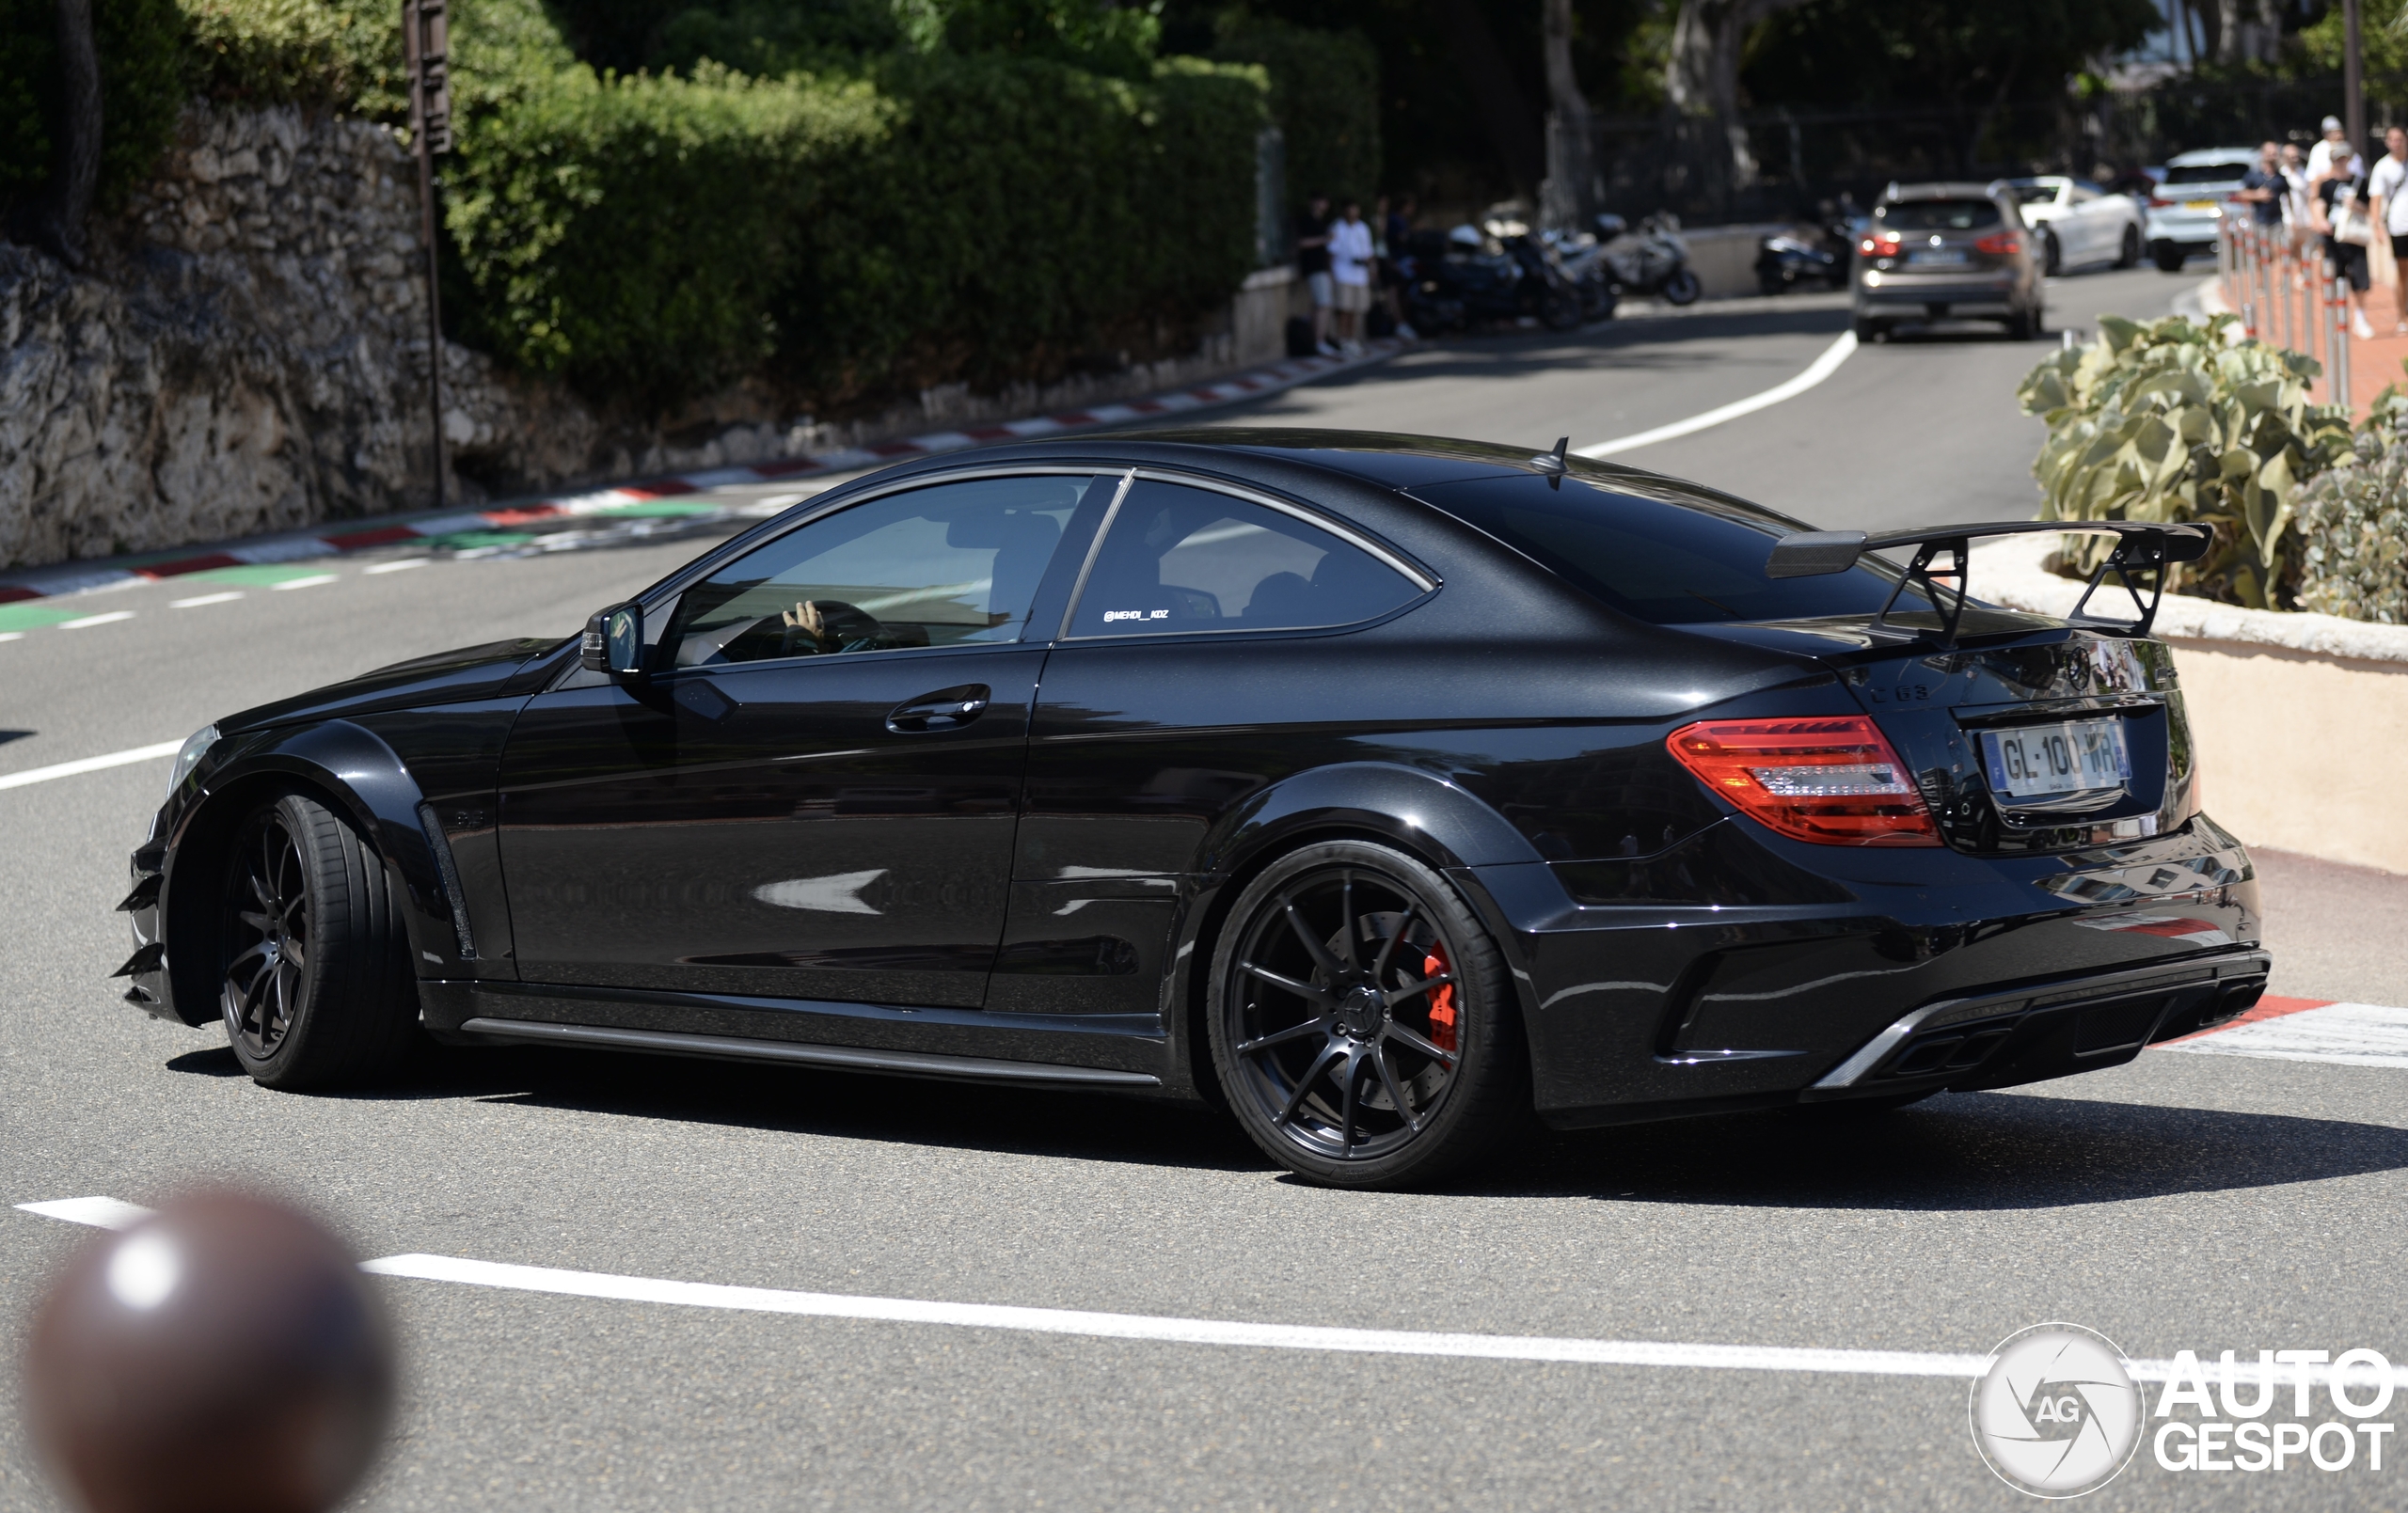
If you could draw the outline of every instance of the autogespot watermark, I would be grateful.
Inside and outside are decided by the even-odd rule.
[[[2391,1422],[2373,1422],[2391,1407],[2398,1379],[2388,1360],[2376,1350],[2259,1350],[2252,1363],[2228,1350],[2210,1368],[2190,1349],[2137,1368],[2104,1336],[2079,1325],[2049,1322],[2023,1330],[2001,1344],[1972,1390],[1970,1411],[1975,1446],[1995,1474],[2020,1490],[2048,1499],[2076,1498],[2109,1483],[2131,1462],[2146,1437],[2157,1464],[2168,1472],[2381,1472]],[[2142,1378],[2162,1382],[2152,1411]],[[2198,1419],[2177,1415],[2178,1410],[2196,1410]]]

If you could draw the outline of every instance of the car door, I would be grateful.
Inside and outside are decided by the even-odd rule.
[[[2077,181],[2067,187],[2068,216],[2079,229],[2080,247],[2078,257],[2069,255],[2068,260],[2088,263],[2111,259],[2116,255],[2120,219],[2112,213],[2112,208],[2095,186]]]
[[[1030,777],[1014,868],[1009,918],[986,1006],[1013,1012],[1145,1016],[1157,1014],[1171,926],[1208,826],[1248,794],[1301,767],[1364,755],[1331,724],[1334,691],[1387,685],[1410,690],[1426,670],[1417,648],[1313,632],[1380,619],[1435,588],[1426,572],[1347,527],[1271,498],[1141,472],[1120,499],[1085,568],[1065,635],[1051,654],[1032,728]]]
[[[1098,483],[1084,474],[989,476],[882,494],[815,517],[723,565],[648,615],[646,672],[627,678],[583,672],[531,701],[503,753],[500,847],[524,981],[970,1009],[979,1005],[1003,926],[1030,709],[1046,638],[1027,636],[1028,615],[1063,536]]]

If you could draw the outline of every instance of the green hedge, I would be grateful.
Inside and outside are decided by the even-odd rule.
[[[150,174],[172,134],[186,92],[184,25],[175,0],[92,0],[95,42],[100,55],[104,131],[99,188],[102,204],[112,204]],[[0,208],[40,192],[51,177],[56,151],[54,123],[56,119],[55,8],[52,0],[0,0]]]
[[[767,383],[807,408],[871,403],[932,383],[1050,378],[1101,355],[1170,350],[1244,278],[1252,264],[1254,139],[1268,118],[1263,69],[1184,58],[1151,62],[1151,13],[1103,16],[1083,0],[944,0],[926,9],[943,24],[877,26],[876,0],[832,0],[805,8],[755,0],[657,8],[595,0],[451,0],[455,152],[442,162],[449,316],[460,335],[520,370],[564,378],[598,402],[656,415],[741,379]],[[234,105],[293,103],[402,123],[406,108],[394,0],[94,0],[103,13],[167,18],[172,78],[150,94],[172,106],[193,89]],[[573,53],[556,16],[576,31],[618,32],[679,55],[675,73],[598,71]],[[0,119],[43,120],[29,65],[0,76]],[[0,0],[0,47],[24,47],[51,0]],[[717,53],[734,53],[765,75],[735,72]],[[800,58],[818,71],[765,76]]]
[[[1313,190],[1322,190],[1339,205],[1350,197],[1361,200],[1368,212],[1379,186],[1382,149],[1379,123],[1379,68],[1377,52],[1359,33],[1316,30],[1232,10],[1222,27],[1212,55],[1219,59],[1260,65],[1269,75],[1272,115],[1282,130],[1286,157],[1285,180],[1291,209],[1301,209]]]

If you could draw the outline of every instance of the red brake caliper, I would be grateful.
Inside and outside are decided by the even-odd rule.
[[[1457,1050],[1458,1039],[1454,985],[1450,983],[1432,991],[1430,995],[1429,1017],[1432,1042],[1440,1049],[1450,1052]],[[1434,940],[1427,951],[1422,968],[1425,978],[1449,973],[1450,969],[1441,942]]]

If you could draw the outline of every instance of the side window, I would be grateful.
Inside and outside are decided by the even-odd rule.
[[[1288,513],[1212,491],[1141,479],[1121,503],[1076,606],[1070,634],[1081,637],[1332,626],[1370,619],[1406,603],[1421,591],[1419,586],[1368,553]]]
[[[1097,480],[1081,476],[993,478],[949,483],[877,498],[806,524],[752,551],[682,593],[661,642],[664,661],[680,668],[905,648],[1015,641],[1022,637],[1033,599],[1072,512]]]

